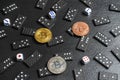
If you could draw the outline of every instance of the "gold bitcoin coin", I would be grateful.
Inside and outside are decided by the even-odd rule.
[[[45,28],[39,28],[35,33],[34,37],[37,42],[41,43],[45,43],[49,42],[52,38],[52,33],[49,29]]]

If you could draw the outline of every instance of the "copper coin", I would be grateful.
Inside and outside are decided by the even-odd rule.
[[[84,36],[88,34],[90,30],[90,29],[87,23],[83,22],[77,22],[73,24],[72,28],[72,32],[77,36]]]

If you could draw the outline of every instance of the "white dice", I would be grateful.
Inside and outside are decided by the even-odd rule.
[[[84,58],[83,56],[81,62],[84,64],[88,64],[90,62],[90,58],[88,56],[84,56]]]
[[[17,61],[23,61],[24,59],[24,55],[22,53],[18,53],[16,56]]]
[[[48,13],[49,17],[49,18],[54,19],[56,18],[56,13],[53,11],[51,11]]]
[[[5,18],[3,21],[4,26],[10,26],[11,24],[11,22],[9,18]]]
[[[91,15],[92,11],[92,9],[90,8],[85,8],[84,13],[84,14],[88,16]]]

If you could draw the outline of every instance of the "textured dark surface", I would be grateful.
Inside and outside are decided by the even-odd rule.
[[[30,75],[30,79],[28,80],[74,80],[73,74],[73,70],[76,68],[81,67],[85,68],[86,72],[85,76],[87,80],[98,80],[98,72],[104,70],[110,72],[118,73],[119,75],[119,80],[120,78],[120,65],[119,61],[115,58],[111,52],[110,52],[113,47],[119,45],[120,36],[119,36],[115,38],[108,32],[113,28],[114,25],[120,25],[120,13],[118,12],[112,12],[108,10],[109,4],[114,3],[120,3],[120,0],[94,0],[94,3],[92,9],[93,11],[91,16],[83,16],[82,11],[87,7],[78,0],[66,0],[68,3],[68,5],[58,13],[57,14],[57,19],[55,26],[51,29],[53,33],[54,37],[60,35],[64,36],[64,43],[53,47],[47,47],[46,44],[42,45],[43,44],[38,44],[34,39],[34,38],[28,36],[24,36],[20,34],[21,30],[16,30],[11,27],[8,27],[0,26],[0,29],[5,29],[8,35],[6,38],[0,40],[0,60],[6,59],[8,57],[15,57],[18,52],[23,52],[26,59],[29,55],[31,55],[37,48],[42,55],[43,55],[39,62],[37,62],[33,67],[29,68],[21,62],[17,62],[14,66],[9,68],[8,70],[1,74],[0,75],[0,80],[13,80],[20,71],[24,71],[25,69]],[[20,14],[26,16],[27,18],[23,26],[23,27],[27,27],[38,28],[43,27],[43,26],[36,22],[40,17],[46,15],[49,11],[53,4],[54,4],[59,0],[49,0],[47,5],[44,10],[42,10],[35,8],[35,6],[38,0],[0,0],[0,9],[12,3],[16,3],[16,4],[19,8],[20,9],[16,10],[5,16],[1,15],[3,17],[9,17],[13,23],[19,13]],[[37,73],[37,69],[41,67],[45,67],[47,62],[54,54],[63,52],[67,52],[71,51],[73,52],[74,60],[69,62],[68,61],[68,66],[66,71],[62,74],[60,75],[56,75],[48,76],[44,78],[39,78]],[[91,39],[87,49],[85,53],[75,49],[79,40],[79,38],[70,36],[66,31],[72,24],[77,21],[84,21],[89,24],[90,28],[90,33],[89,35]],[[108,70],[106,69],[94,60],[93,59],[94,56],[100,52],[101,52],[111,59],[113,62],[113,64]],[[112,38],[113,39],[113,43],[108,47],[103,46],[103,45],[94,39],[93,37],[98,31],[103,33]],[[10,44],[14,41],[21,40],[19,39],[24,39],[27,38],[31,41],[32,44],[31,47],[18,50],[12,50]],[[79,9],[79,11],[74,21],[70,22],[63,20],[68,8],[70,7],[73,6]],[[99,16],[109,16],[111,23],[109,24],[95,27],[92,22],[92,20]],[[84,66],[81,66],[80,62],[81,58],[85,55],[86,55],[90,57],[91,61],[90,63]]]

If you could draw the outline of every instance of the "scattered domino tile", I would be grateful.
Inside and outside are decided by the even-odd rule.
[[[119,36],[120,34],[120,26],[117,26],[111,30],[110,33],[115,37]]]
[[[97,40],[107,47],[108,46],[111,44],[112,40],[113,39],[111,39],[102,33],[100,32],[99,32],[94,36],[96,40]]]
[[[74,72],[73,70],[74,74],[75,80],[85,80],[85,74],[83,70],[84,69],[78,68],[76,69],[74,69]]]
[[[95,26],[98,26],[107,24],[111,22],[108,16],[103,16],[105,17],[100,17],[93,19],[93,22]]]
[[[100,72],[99,73],[99,80],[118,80],[118,74],[114,73],[106,72],[102,71]]]
[[[72,61],[73,59],[73,53],[71,52],[66,52],[64,53],[60,53],[59,55],[64,59],[67,61]]]
[[[24,63],[29,67],[30,67],[36,63],[42,56],[38,51],[37,49],[36,51],[34,51],[32,55],[27,58],[28,59],[24,60]]]
[[[112,49],[112,51],[111,51],[116,58],[120,61],[120,48],[118,47],[114,47],[116,48]]]
[[[54,37],[49,43],[48,41],[48,46],[54,46],[59,44],[64,43],[63,36],[58,36]]]
[[[7,14],[17,9],[18,9],[17,5],[14,3],[10,5],[2,9],[2,11],[5,13],[3,14]]]
[[[57,3],[52,6],[52,9],[56,12],[58,12],[59,11],[67,5],[67,2],[64,0],[59,0]]]
[[[20,29],[21,29],[21,28],[23,24],[26,19],[26,17],[22,15],[18,15],[18,16],[14,22],[12,26],[14,27],[12,28]]]
[[[78,10],[74,8],[69,8],[69,9],[65,17],[65,19],[69,21],[73,21],[78,12]]]
[[[71,27],[66,31],[72,36],[75,34],[72,32],[72,31]]]
[[[81,37],[81,38],[77,46],[77,49],[82,51],[86,51],[89,41],[90,38],[85,36]]]
[[[6,30],[0,30],[0,39],[6,37],[7,35],[5,31]]]
[[[44,9],[46,7],[48,0],[39,0],[36,6],[37,8]]]
[[[42,16],[42,17],[39,18],[38,22],[42,24],[44,26],[50,29],[55,25],[55,20],[50,20]]]
[[[87,6],[90,7],[92,7],[93,3],[93,0],[79,0]]]
[[[23,35],[34,36],[34,34],[36,30],[37,29],[23,27],[22,32],[21,32]]]
[[[15,77],[15,79],[13,80],[28,80],[29,76],[28,74],[22,71]]]
[[[111,11],[113,11],[120,12],[120,5],[118,4],[110,4],[109,9]]]
[[[4,61],[0,63],[0,73],[2,73],[3,72],[14,64],[16,63],[10,58],[8,58],[4,60]]]
[[[13,49],[17,49],[24,48],[30,46],[30,43],[28,39],[22,39],[24,40],[17,41],[12,43],[12,45]]]
[[[113,63],[109,58],[104,55],[100,53],[98,54],[94,57],[97,62],[98,62],[106,68],[109,69],[107,68],[111,68],[110,67]]]
[[[47,67],[43,68],[39,68],[38,71],[39,77],[43,77],[51,75],[53,73],[49,72],[49,69],[48,71]]]

